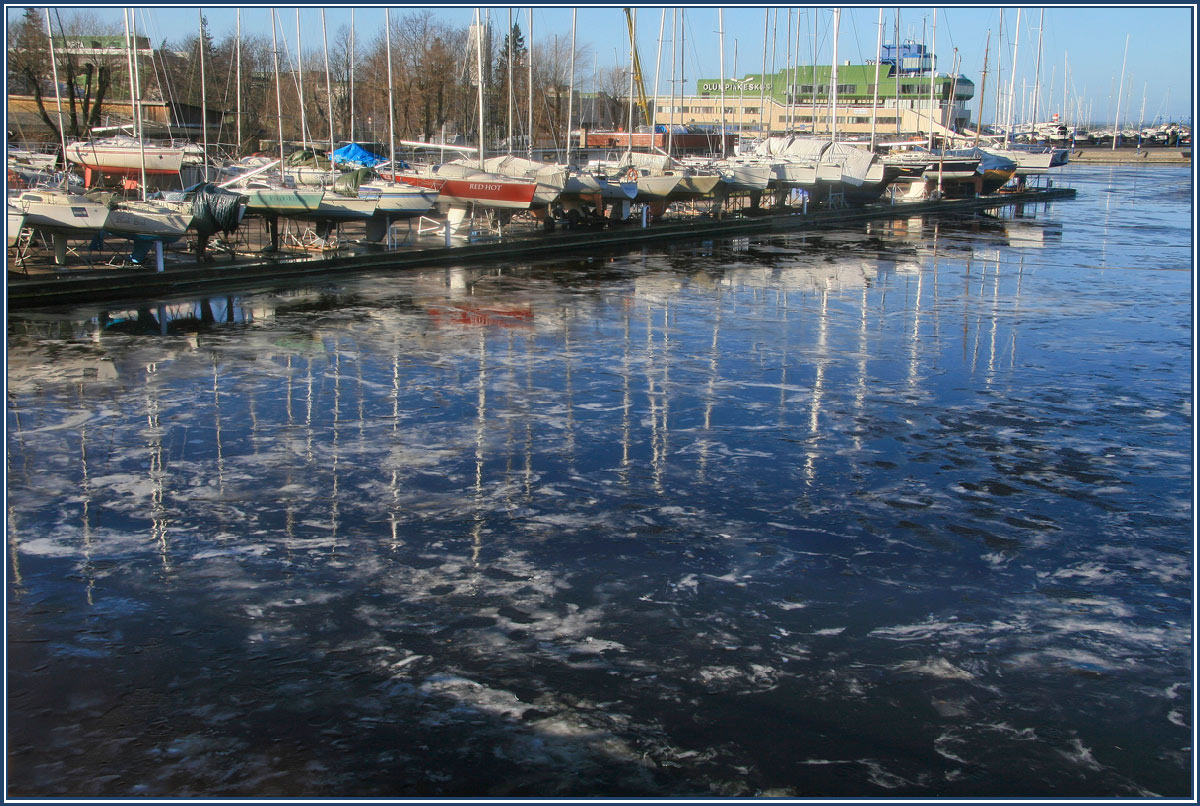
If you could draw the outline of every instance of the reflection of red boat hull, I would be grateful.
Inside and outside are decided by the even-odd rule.
[[[486,307],[455,305],[444,308],[431,308],[427,311],[434,321],[440,325],[453,326],[497,326],[509,328],[530,328],[535,317],[531,307],[508,308],[504,307]]]
[[[537,182],[500,178],[453,178],[407,174],[397,174],[396,179],[405,183],[439,191],[439,203],[479,204],[490,207],[516,209],[527,209],[533,201],[537,188]]]

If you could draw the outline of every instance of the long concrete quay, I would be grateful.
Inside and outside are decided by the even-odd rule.
[[[773,213],[725,218],[697,218],[679,222],[661,221],[644,228],[633,222],[613,228],[531,233],[454,246],[428,246],[286,261],[237,261],[220,265],[172,264],[160,272],[151,267],[77,270],[22,276],[9,271],[7,287],[9,310],[26,309],[104,301],[140,301],[196,293],[219,293],[285,285],[308,279],[364,271],[401,271],[448,265],[468,265],[583,253],[612,252],[666,241],[705,240],[837,227],[864,221],[927,215],[962,215],[1018,204],[1034,204],[1076,197],[1075,189],[1051,187],[963,199],[886,203],[804,213]]]
[[[1192,146],[1174,147],[1155,147],[1139,148],[1123,147],[1115,149],[1100,146],[1087,146],[1070,150],[1070,163],[1081,164],[1121,164],[1190,165],[1192,161]]]

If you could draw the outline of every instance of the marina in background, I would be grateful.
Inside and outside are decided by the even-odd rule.
[[[827,65],[804,63],[788,10],[786,67],[773,73],[738,70],[695,80],[695,94],[685,94],[686,15],[662,10],[652,89],[669,73],[670,97],[646,91],[650,57],[639,54],[636,12],[626,8],[628,71],[604,102],[578,73],[574,24],[567,47],[566,84],[535,75],[537,32],[499,26],[489,13],[455,34],[461,50],[443,53],[460,71],[439,73],[438,93],[449,94],[417,140],[407,110],[397,123],[397,106],[420,101],[396,74],[391,10],[383,9],[385,38],[369,54],[383,75],[386,126],[372,115],[369,141],[355,99],[356,45],[337,41],[333,56],[344,60],[335,94],[327,30],[321,30],[321,60],[302,66],[301,13],[295,9],[295,54],[289,54],[285,15],[271,10],[271,47],[257,39],[257,63],[244,65],[242,34],[218,47],[201,36],[192,50],[169,55],[137,31],[137,15],[126,10],[123,35],[66,35],[59,16],[56,35],[49,10],[28,9],[13,33],[9,94],[8,204],[10,276],[52,267],[56,274],[101,267],[164,270],[188,254],[201,265],[223,256],[262,269],[296,253],[334,258],[360,247],[405,250],[437,233],[446,247],[510,231],[649,228],[665,222],[859,209],[884,202],[925,202],[1047,187],[1038,181],[1071,159],[1190,162],[1190,126],[1172,122],[1133,130],[1093,128],[1064,77],[1056,113],[1039,101],[1040,71],[1027,109],[1015,86],[1022,11],[1018,9],[1010,56],[997,36],[996,71],[1007,59],[1009,86],[992,87],[996,120],[983,126],[988,86],[964,75],[957,58],[938,68],[936,11],[929,43],[902,38],[898,14],[892,29],[880,9],[875,57],[858,66],[834,57]],[[206,65],[239,89],[235,111],[210,101]],[[104,104],[79,77],[105,71],[114,83]],[[177,98],[166,78],[187,67],[190,83],[187,98]],[[535,82],[554,97],[553,108],[538,109]],[[716,44],[725,54],[724,11],[719,9]],[[829,25],[836,40],[841,13],[834,8]],[[1041,71],[1043,25],[1038,27],[1036,58]],[[768,8],[760,56],[767,64]],[[378,83],[359,83],[359,94],[378,91]],[[69,86],[66,114],[59,65]]]

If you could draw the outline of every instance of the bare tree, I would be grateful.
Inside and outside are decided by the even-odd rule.
[[[57,139],[63,135],[47,110],[47,95],[60,91],[52,85],[55,69],[63,86],[66,118],[63,122],[64,134],[77,138],[85,137],[91,128],[99,125],[105,100],[113,86],[114,76],[129,73],[119,69],[119,56],[94,52],[83,57],[82,41],[87,37],[110,37],[119,33],[114,26],[103,24],[90,13],[78,13],[64,21],[56,8],[51,14],[51,29],[55,38],[55,65],[51,65],[49,40],[46,33],[45,18],[32,8],[8,28],[9,90],[23,89],[33,94],[39,116]]]
[[[570,35],[566,34],[554,34],[544,41],[540,41],[534,52],[534,85],[537,89],[535,97],[540,99],[540,103],[535,105],[536,142],[551,143],[557,147],[565,135],[568,106],[568,94],[577,82],[571,80],[570,72],[572,61]],[[576,45],[574,59],[576,67],[586,62],[591,56],[590,48]]]

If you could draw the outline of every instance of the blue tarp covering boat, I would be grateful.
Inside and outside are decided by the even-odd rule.
[[[387,160],[385,158],[377,155],[363,148],[355,143],[351,143],[332,152],[331,161],[336,164],[350,164],[365,167],[373,167]]]

